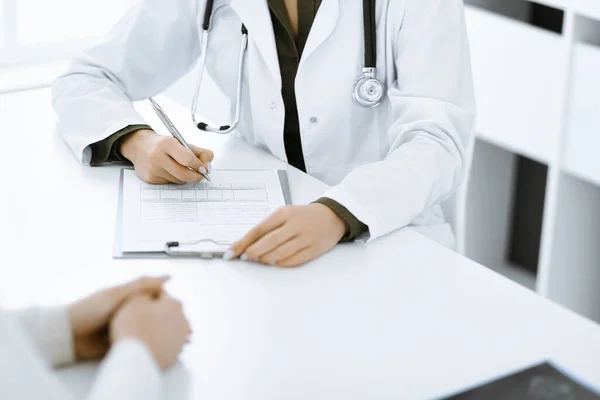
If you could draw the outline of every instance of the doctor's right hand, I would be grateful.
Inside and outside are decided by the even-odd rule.
[[[146,182],[153,184],[160,184],[171,183],[182,184],[190,182],[200,182],[203,178],[202,173],[211,172],[211,163],[214,158],[213,152],[209,150],[190,145],[196,156],[195,157],[173,137],[162,136],[150,130],[139,130],[126,136],[120,146],[120,153],[134,165],[137,175]]]
[[[163,292],[157,299],[149,295],[138,295],[126,303],[115,315],[110,324],[110,339],[112,344],[129,338],[139,340],[150,350],[160,368],[164,370],[175,363],[184,345],[188,342],[191,331],[190,326],[183,312],[182,304]]]

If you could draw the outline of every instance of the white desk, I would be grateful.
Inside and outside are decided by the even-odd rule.
[[[112,260],[112,252],[119,167],[91,168],[80,166],[53,130],[54,120],[47,90],[0,96],[0,130],[2,137],[2,179],[0,239],[0,299],[5,307],[66,302],[100,287],[146,274],[172,274],[168,289],[183,301],[195,333],[181,358],[183,364],[168,374],[172,398],[211,399],[421,399],[438,397],[544,359],[553,359],[582,377],[600,385],[600,328],[407,229],[367,245],[343,245],[315,262],[298,269],[283,270],[235,262],[188,260]],[[217,153],[214,167],[283,167],[283,163],[238,141],[196,133],[188,124],[183,130],[193,143],[208,143]],[[294,170],[288,169],[293,199],[297,203],[313,200],[325,189],[324,185]],[[63,375],[80,390],[85,390],[91,367],[74,369]]]

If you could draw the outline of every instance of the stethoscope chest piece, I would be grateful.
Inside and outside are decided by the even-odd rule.
[[[377,47],[376,24],[376,0],[363,0],[363,17],[364,39],[364,66],[362,72],[362,76],[354,82],[353,93],[353,97],[356,103],[365,108],[372,108],[379,105],[384,95],[385,90],[381,82],[377,78]]]
[[[371,108],[378,106],[383,98],[384,93],[384,89],[382,84],[379,80],[375,78],[375,70],[372,68],[365,68],[365,75],[364,75],[354,82],[353,96],[354,100],[360,105],[364,107]]]

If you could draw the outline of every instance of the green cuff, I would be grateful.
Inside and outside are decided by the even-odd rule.
[[[346,208],[334,200],[324,197],[315,201],[314,203],[323,204],[332,210],[344,223],[346,227],[346,233],[339,242],[352,242],[359,236],[367,232],[368,232],[368,226],[363,223],[359,220]]]
[[[146,129],[151,130],[151,127],[147,125],[129,125],[103,140],[90,145],[92,154],[91,158],[90,165],[97,166],[107,163],[116,162],[129,162],[120,154],[119,149],[122,138],[123,139],[129,134],[139,130]]]

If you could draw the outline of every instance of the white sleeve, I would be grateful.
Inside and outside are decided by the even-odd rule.
[[[385,159],[354,170],[338,185],[324,194],[343,205],[368,227],[371,240],[409,224],[431,207],[446,200],[460,184],[463,174],[463,159],[472,131],[475,109],[469,49],[464,16],[464,8],[461,0],[406,0],[403,14],[398,12],[398,18],[403,18],[401,27],[395,42],[395,64],[398,78],[388,89],[392,117],[388,135],[391,148]]]
[[[67,307],[56,307],[45,309],[30,309],[19,312],[17,315],[20,322],[37,347],[40,353],[51,365],[56,366],[72,363],[75,359],[74,355],[72,331],[69,313]]]
[[[54,83],[52,90],[54,107],[58,117],[58,131],[82,163],[89,164],[92,155],[89,145],[100,141],[127,126],[146,123],[133,107],[132,101],[141,100],[161,92],[192,67],[200,53],[199,30],[196,20],[200,3],[204,4],[205,0],[140,0],[116,25],[104,39],[75,58],[67,72]]]
[[[37,319],[31,311],[27,314],[8,313],[0,311],[0,399],[12,399],[35,400],[39,399],[50,400],[73,400],[70,395],[56,378],[51,367],[40,353],[35,343],[23,324],[26,319],[30,322]],[[42,326],[38,324],[33,325],[37,328]]]
[[[94,384],[86,400],[146,400],[161,399],[163,389],[162,374],[153,356],[144,344],[134,339],[125,339],[114,345],[100,367]]]
[[[43,361],[51,361],[55,364],[72,360],[71,334],[63,335],[64,323],[67,322],[70,333],[70,324],[67,311],[63,308],[44,310],[33,309],[17,313],[0,313],[0,391],[0,398],[30,399],[73,400],[53,374],[51,368]],[[162,398],[162,374],[154,358],[145,345],[135,339],[126,339],[118,342],[111,350],[100,366],[94,384],[85,400],[150,400]]]

